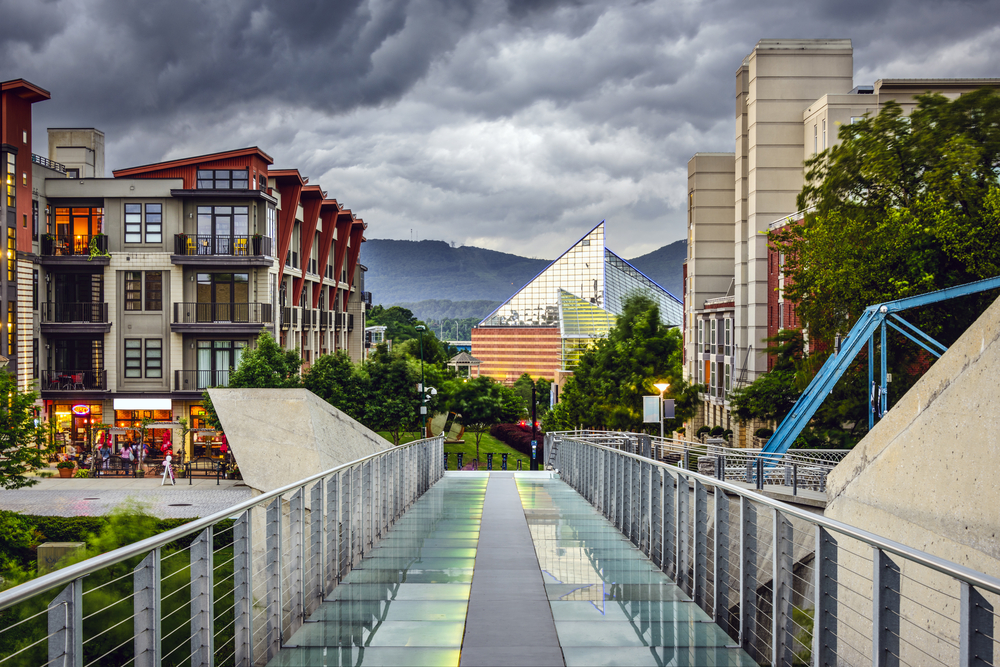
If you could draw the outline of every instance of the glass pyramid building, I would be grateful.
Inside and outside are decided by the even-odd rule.
[[[682,302],[626,261],[605,247],[604,220],[533,279],[480,322],[473,331],[474,354],[485,361],[482,373],[508,380],[520,371],[548,377],[541,368],[571,371],[590,342],[607,335],[629,295],[636,293],[649,297],[659,305],[661,321],[668,326],[680,326],[683,314]],[[517,368],[516,350],[511,348],[528,344],[528,328],[557,330],[560,341],[558,357],[531,369],[524,363],[522,369]],[[523,350],[524,359],[551,354],[552,346],[545,346],[545,353],[541,349]],[[487,335],[503,362],[495,364],[489,363],[492,350],[486,349]],[[503,346],[504,329],[511,331],[508,345]],[[476,351],[477,329],[483,345]],[[538,336],[550,338],[540,331]]]

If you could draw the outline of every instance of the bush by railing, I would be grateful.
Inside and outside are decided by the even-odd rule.
[[[495,424],[490,429],[490,434],[505,444],[511,447],[517,451],[530,457],[531,455],[531,442],[532,440],[530,427],[522,426],[518,424]],[[540,429],[536,429],[536,441],[540,443],[542,442],[544,435]]]

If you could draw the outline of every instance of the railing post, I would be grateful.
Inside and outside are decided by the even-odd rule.
[[[812,650],[816,667],[835,667],[837,663],[837,574],[838,544],[831,533],[818,524],[815,528],[814,587],[814,620]]]
[[[716,487],[714,494],[714,507],[715,519],[714,523],[713,556],[713,619],[717,624],[722,625],[724,621],[724,613],[727,609],[726,600],[728,600],[729,580],[729,498],[721,488]]]
[[[677,569],[675,582],[683,591],[689,595],[693,593],[689,573],[690,563],[688,545],[689,541],[691,520],[690,513],[690,488],[688,479],[684,473],[678,473],[677,478],[676,515],[677,536],[676,543],[676,565]]]
[[[253,633],[252,629],[253,609],[252,586],[252,509],[247,509],[234,523],[234,640],[235,644],[234,663],[237,667],[250,667],[253,663]]]
[[[192,667],[196,666],[211,667],[214,661],[214,631],[213,548],[213,526],[208,526],[192,543],[190,549],[191,646],[192,653],[191,660]]]
[[[283,605],[281,583],[282,573],[281,530],[282,499],[279,495],[266,508],[266,525],[265,536],[266,552],[265,559],[266,593],[266,661],[270,661],[279,650],[282,640],[282,630],[281,626]]]
[[[878,547],[873,547],[873,618],[873,650],[872,661],[873,667],[886,667],[899,664],[899,640],[900,624],[899,620],[900,602],[900,569],[890,556]]]
[[[707,504],[707,490],[699,480],[694,480],[694,566],[693,599],[703,610],[707,607],[708,562],[707,555],[708,511]]]
[[[338,574],[338,581],[342,581],[350,569],[351,554],[352,498],[351,488],[352,480],[352,473],[349,469],[338,474],[340,479],[340,491],[341,497],[338,530],[339,555],[338,560],[339,567]]]
[[[289,526],[288,590],[287,595],[289,603],[289,635],[295,632],[301,625],[305,618],[304,609],[305,562],[304,555],[305,501],[303,487],[299,487],[293,494],[290,501]]]
[[[352,548],[351,564],[352,568],[360,562],[364,547],[364,536],[363,495],[364,491],[363,484],[363,473],[364,463],[354,466],[352,477],[352,534],[351,538]],[[414,467],[416,468],[416,461]]]
[[[756,569],[757,534],[756,515],[756,509],[748,498],[740,496],[740,605],[739,609],[740,617],[740,643],[742,648],[754,655],[752,649],[752,626],[755,621]]]
[[[652,551],[651,546],[651,537],[652,533],[651,526],[652,476],[652,467],[649,462],[643,461],[640,468],[641,474],[641,507],[640,516],[641,520],[640,533],[640,548],[647,556],[651,556]]]
[[[78,578],[67,585],[52,601],[48,606],[47,620],[48,630],[48,663],[68,667],[83,667],[82,628],[82,608],[83,578]],[[138,650],[136,650],[136,664],[147,664],[138,662]],[[135,604],[137,613],[139,604],[137,600]],[[159,637],[158,625],[154,629]],[[136,641],[138,649],[138,635],[136,635]]]
[[[641,473],[640,462],[634,458],[629,457],[629,496],[630,500],[629,515],[629,536],[632,543],[638,548],[640,544],[641,502]]]
[[[651,544],[650,555],[652,562],[658,567],[663,568],[663,479],[664,472],[660,466],[654,465],[651,469],[651,505],[650,540]]]
[[[307,593],[305,597],[306,613],[309,613],[322,602],[325,572],[324,553],[326,538],[326,523],[324,519],[324,481],[320,480],[313,485],[310,494],[310,533],[309,566],[308,570],[310,574]]]
[[[160,550],[157,548],[150,552],[133,572],[134,636],[134,647],[135,663],[137,667],[159,667],[161,656],[161,589]],[[82,659],[82,643],[80,655]]]
[[[664,487],[663,520],[664,524],[663,535],[663,562],[661,568],[664,573],[676,583],[677,571],[677,552],[678,528],[676,520],[677,494],[679,473],[673,474],[662,468],[664,475]]]
[[[994,608],[978,590],[965,581],[961,582],[960,608],[960,660],[959,667],[986,667],[994,664],[994,650],[995,624]]]
[[[792,591],[793,543],[792,524],[779,510],[773,509],[772,549],[772,660],[775,665],[792,665]]]

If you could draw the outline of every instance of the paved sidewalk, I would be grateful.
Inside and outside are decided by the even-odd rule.
[[[177,480],[177,486],[160,486],[161,478],[121,478],[73,479],[50,478],[40,480],[36,486],[15,491],[0,491],[0,509],[26,514],[54,516],[96,516],[106,514],[115,507],[131,500],[146,504],[153,515],[163,518],[192,518],[206,516],[225,509],[251,497],[252,491],[240,481],[223,480],[217,486],[215,479],[193,479],[190,486],[186,480]]]

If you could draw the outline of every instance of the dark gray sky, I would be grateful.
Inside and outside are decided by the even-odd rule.
[[[51,91],[52,100],[35,105],[35,151],[45,153],[44,129],[50,126],[95,126],[107,133],[107,170],[257,144],[275,158],[275,167],[295,167],[367,220],[369,238],[438,239],[550,259],[604,218],[610,247],[630,258],[684,237],[686,163],[695,151],[733,151],[734,75],[742,59],[761,38],[851,38],[855,48],[855,84],[896,77],[994,77],[1000,73],[1000,1],[909,0],[707,1],[408,0],[210,0],[0,0],[0,80],[23,77]]]

